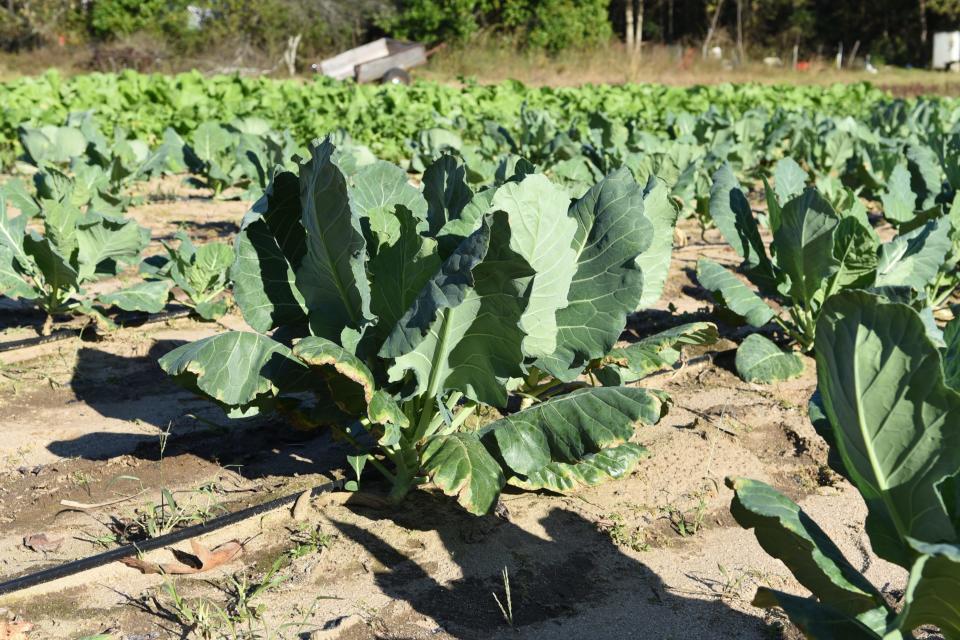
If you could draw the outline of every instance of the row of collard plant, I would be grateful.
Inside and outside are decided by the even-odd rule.
[[[655,424],[671,406],[665,393],[625,386],[677,360],[682,346],[710,344],[718,332],[709,322],[682,325],[624,347],[616,347],[629,314],[653,304],[663,291],[677,216],[694,215],[717,229],[743,260],[736,272],[703,258],[696,278],[716,299],[719,319],[754,327],[737,351],[736,368],[746,380],[765,382],[797,376],[804,366],[795,349],[816,355],[819,388],[810,416],[837,453],[838,469],[862,492],[870,513],[867,526],[876,553],[911,572],[901,607],[892,608],[797,506],[762,483],[733,477],[733,513],[816,597],[812,600],[761,589],[756,604],[782,607],[810,637],[906,637],[921,624],[936,624],[947,637],[960,637],[960,497],[956,397],[960,325],[936,325],[958,282],[957,118],[942,108],[899,105],[860,121],[751,112],[735,122],[718,112],[674,119],[665,139],[596,113],[575,128],[561,129],[547,112],[523,108],[515,131],[490,123],[473,143],[458,120],[415,137],[409,168],[423,175],[420,189],[409,185],[406,172],[342,135],[301,149],[257,119],[199,125],[183,137],[169,129],[154,150],[118,131],[112,142],[97,133],[93,119],[79,116],[61,127],[21,128],[21,145],[37,168],[33,194],[21,183],[7,183],[2,192],[24,214],[0,219],[0,287],[55,314],[81,311],[102,319],[107,307],[158,311],[173,293],[206,319],[224,312],[230,273],[234,301],[255,332],[230,332],[178,348],[160,361],[169,373],[239,417],[272,411],[305,428],[327,426],[356,449],[349,461],[359,475],[368,466],[386,478],[396,501],[420,484],[433,483],[476,514],[491,511],[503,486],[566,491],[626,475],[647,452],[632,440],[635,423]],[[259,199],[245,219],[233,251],[220,243],[195,247],[183,233],[164,245],[164,254],[141,262],[147,231],[123,216],[135,182],[185,170],[219,197],[230,188]],[[755,211],[739,181],[754,183],[784,151],[797,159],[776,162],[763,213]],[[146,281],[112,293],[97,293],[97,281],[138,262]],[[877,200],[896,234],[880,239],[863,199]]]
[[[647,452],[632,441],[635,424],[655,425],[671,406],[664,392],[626,385],[676,361],[683,345],[712,343],[718,334],[710,323],[682,325],[622,348],[616,346],[629,314],[655,302],[663,288],[679,206],[664,182],[653,178],[641,186],[625,168],[612,171],[577,198],[523,161],[487,189],[471,187],[469,167],[457,155],[443,155],[424,168],[421,188],[410,186],[405,170],[383,161],[363,165],[328,141],[313,144],[297,171],[280,171],[242,222],[233,270],[235,301],[254,332],[228,332],[179,347],[159,361],[181,383],[209,397],[237,417],[272,411],[305,428],[325,426],[356,449],[349,461],[358,475],[370,465],[389,483],[391,500],[400,501],[415,487],[430,482],[476,515],[492,511],[505,484],[531,490],[567,491],[626,475]],[[764,216],[757,216],[728,167],[714,177],[710,215],[744,261],[740,271],[774,306],[746,286],[743,277],[701,260],[697,276],[731,314],[816,354],[819,387],[809,410],[815,426],[835,450],[835,466],[861,491],[869,511],[867,530],[875,553],[910,572],[902,601],[895,607],[846,559],[822,529],[794,503],[763,482],[731,477],[733,515],[814,594],[807,599],[762,587],[754,604],[780,607],[812,638],[908,638],[916,628],[935,624],[948,639],[960,636],[960,319],[938,329],[932,311],[952,282],[956,208],[946,198],[899,225],[898,235],[882,243],[857,197],[830,204],[795,162],[777,165]],[[802,361],[756,332],[742,342],[736,364],[757,379],[783,379]],[[760,239],[768,232],[774,238],[768,251]]]

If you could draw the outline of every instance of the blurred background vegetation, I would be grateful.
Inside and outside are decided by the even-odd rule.
[[[329,54],[384,35],[465,51],[481,48],[559,56],[565,52],[595,50],[626,41],[631,50],[651,53],[657,48],[670,48],[677,56],[719,45],[739,62],[777,56],[788,62],[796,51],[800,59],[831,59],[841,45],[856,58],[870,55],[874,64],[928,65],[933,31],[960,29],[960,0],[357,0],[0,0],[0,47],[8,53],[70,51],[75,57],[84,52],[86,68],[132,67],[144,70],[175,70],[196,66],[198,60],[216,61],[220,68],[267,67],[285,51],[292,36],[301,35],[296,53],[301,69]]]

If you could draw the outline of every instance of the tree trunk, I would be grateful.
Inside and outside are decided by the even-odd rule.
[[[744,63],[745,59],[743,39],[743,29],[742,10],[743,0],[737,0],[737,46],[739,62]]]
[[[702,47],[702,57],[706,59],[709,48],[709,45],[715,32],[718,21],[723,5],[723,0],[719,0]]]
[[[636,52],[639,57],[642,57],[643,25],[644,17],[644,4],[645,0],[638,0],[637,20],[634,41]]]
[[[632,53],[634,49],[634,0],[624,0],[625,8],[625,37],[626,47],[629,53]]]
[[[928,33],[927,27],[926,4],[926,0],[919,0],[920,19],[921,31],[921,44],[924,45],[927,43]]]

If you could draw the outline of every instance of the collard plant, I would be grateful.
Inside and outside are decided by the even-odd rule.
[[[864,206],[849,192],[838,210],[813,187],[806,187],[807,175],[793,160],[783,160],[775,168],[775,189],[766,188],[768,209],[765,221],[773,238],[767,251],[761,236],[762,227],[732,171],[726,165],[715,174],[710,201],[710,213],[718,229],[742,259],[739,270],[758,291],[753,290],[729,269],[705,257],[698,260],[697,275],[700,284],[712,293],[720,306],[736,320],[758,328],[774,323],[805,352],[813,348],[817,322],[825,301],[842,290],[873,287],[900,291],[898,296],[922,297],[928,284],[935,279],[950,245],[948,223],[936,218],[883,244],[868,221]],[[770,340],[756,333],[743,342],[737,353],[737,369],[743,378],[765,382],[801,374],[802,362],[793,353],[782,353]],[[765,297],[776,303],[780,311],[766,301]]]
[[[197,247],[182,230],[175,235],[176,244],[162,242],[167,255],[156,255],[144,261],[140,269],[149,279],[142,287],[156,287],[155,282],[166,282],[168,292],[173,293],[172,287],[176,285],[183,294],[180,301],[192,309],[201,319],[214,320],[227,312],[228,302],[224,295],[230,283],[229,270],[234,260],[234,254],[230,245],[211,241]]]
[[[465,165],[453,156],[443,156],[424,171],[422,191],[410,185],[402,168],[380,161],[349,172],[342,169],[340,154],[328,140],[310,146],[310,159],[299,166],[299,175],[281,170],[243,221],[232,271],[235,301],[254,332],[228,332],[179,347],[160,359],[161,368],[238,416],[276,409],[300,426],[328,426],[357,449],[352,466],[372,465],[391,483],[391,498],[399,501],[416,485],[430,481],[475,514],[490,511],[504,485],[565,490],[625,475],[646,452],[631,441],[636,421],[654,425],[667,410],[668,398],[660,392],[623,386],[593,387],[578,379],[584,369],[610,353],[647,285],[641,263],[656,229],[645,213],[660,190],[641,188],[625,170],[611,173],[575,202],[542,174],[520,174],[498,187],[475,192],[467,185]],[[510,399],[521,390],[526,409]],[[499,420],[477,420],[499,412]]]
[[[138,264],[141,252],[149,242],[149,232],[132,220],[105,216],[91,212],[84,213],[66,203],[46,202],[40,213],[43,232],[28,228],[28,216],[7,217],[5,198],[0,194],[0,294],[28,301],[49,314],[43,332],[50,332],[54,316],[78,312],[90,315],[106,326],[112,325],[96,306],[111,305],[127,310],[152,311],[159,291],[125,290],[96,297],[87,293],[84,287],[98,280],[117,275],[125,265]]]
[[[897,639],[914,637],[913,630],[925,625],[936,625],[947,639],[960,638],[960,392],[960,322],[954,320],[945,330],[945,347],[934,344],[920,315],[910,307],[860,290],[837,294],[827,302],[818,322],[816,348],[819,391],[811,403],[811,418],[842,461],[842,471],[860,492],[869,510],[865,527],[875,554],[910,571],[900,605],[896,608],[846,559],[834,543],[799,506],[764,483],[740,478],[727,481],[735,491],[731,511],[741,526],[753,529],[762,547],[783,562],[813,597],[805,598],[761,587],[754,600],[755,606],[780,607],[810,638]]]

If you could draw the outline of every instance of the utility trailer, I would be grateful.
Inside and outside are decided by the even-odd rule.
[[[427,63],[427,52],[424,45],[420,43],[400,41],[388,38],[382,38],[346,51],[311,66],[315,71],[336,79],[342,80],[352,78],[361,83],[365,82],[380,81],[384,83],[409,84],[410,80],[409,69]]]

